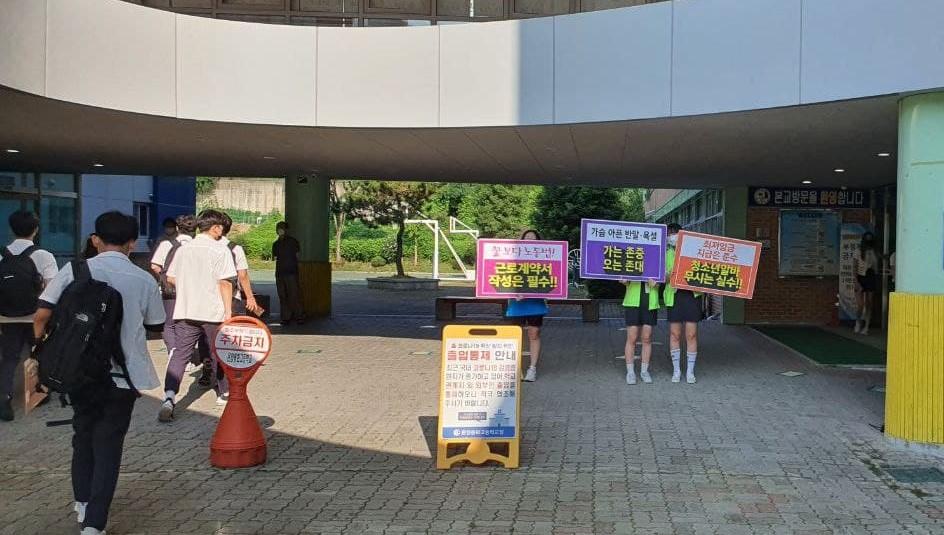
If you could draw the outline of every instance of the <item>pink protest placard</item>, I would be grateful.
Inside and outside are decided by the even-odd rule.
[[[568,277],[567,263],[568,243],[560,241],[481,239],[477,242],[476,282],[476,297],[537,298],[563,299],[567,297]]]

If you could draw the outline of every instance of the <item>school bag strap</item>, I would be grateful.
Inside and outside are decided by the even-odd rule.
[[[73,279],[77,281],[86,282],[92,279],[89,267],[86,260],[76,260],[71,262],[72,265]]]
[[[2,256],[5,258],[14,256],[7,246],[3,246],[2,251]]]

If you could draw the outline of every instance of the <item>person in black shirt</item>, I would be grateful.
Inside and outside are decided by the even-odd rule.
[[[301,293],[299,281],[298,255],[300,251],[300,244],[296,239],[288,234],[288,224],[283,221],[277,224],[276,229],[279,238],[272,244],[272,257],[276,262],[276,278],[277,290],[280,302],[281,316],[281,323],[286,326],[294,320],[299,326],[305,322],[305,314],[301,302]]]

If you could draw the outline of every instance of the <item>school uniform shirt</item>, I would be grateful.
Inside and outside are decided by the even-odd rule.
[[[57,275],[59,269],[56,260],[53,254],[45,250],[37,249],[29,256],[42,278],[45,285]],[[12,254],[18,255],[35,244],[31,240],[25,239],[17,239],[10,243],[7,247]],[[8,317],[0,316],[0,323],[32,323],[33,319],[33,315],[16,317]]]
[[[159,266],[162,268],[168,268],[165,265],[167,257],[172,249],[175,241],[181,245],[181,247],[192,241],[192,237],[188,235],[179,235],[175,238],[169,238],[160,242],[151,259],[151,264]]]
[[[249,271],[249,266],[247,257],[243,247],[240,245],[236,245],[231,249],[229,248],[230,240],[224,236],[217,242],[234,257],[236,271]]]
[[[248,260],[244,248],[240,245],[234,245],[231,250],[229,246],[231,242],[226,236],[222,236],[218,243],[233,257],[237,273],[241,271],[248,271],[249,267]],[[241,300],[242,298],[242,291],[237,279],[237,283],[234,289],[234,298]]]
[[[127,255],[109,250],[86,261],[92,278],[107,284],[122,294],[123,314],[120,333],[120,341],[131,381],[138,390],[149,390],[161,385],[147,348],[145,325],[152,326],[162,325],[166,319],[162,299],[157,283],[151,275],[131,262]],[[40,297],[40,307],[52,308],[57,304],[64,290],[74,279],[71,263],[63,267],[48,285]],[[129,389],[120,366],[114,365],[112,370],[113,380],[118,388]]]
[[[189,320],[208,323],[223,323],[225,314],[224,304],[219,289],[219,282],[237,277],[237,273],[231,252],[206,234],[200,234],[185,247],[179,248],[168,270],[167,276],[175,279],[176,299],[173,320]]]

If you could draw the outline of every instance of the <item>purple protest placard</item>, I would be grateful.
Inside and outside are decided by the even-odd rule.
[[[629,280],[641,281],[652,280],[663,282],[665,278],[665,244],[667,232],[665,225],[644,223],[583,219],[581,223],[581,252],[580,277],[586,279]]]

